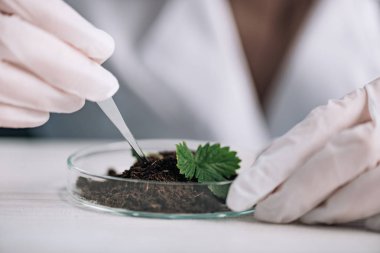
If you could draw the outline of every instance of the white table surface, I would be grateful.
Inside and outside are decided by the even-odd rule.
[[[75,207],[67,201],[65,191],[66,157],[76,149],[96,143],[73,141],[32,141],[28,140],[0,139],[0,252],[103,252],[297,252],[380,252],[380,234],[358,229],[335,227],[317,227],[297,225],[275,225],[258,223],[251,217],[217,220],[164,220],[126,217],[92,211]]]

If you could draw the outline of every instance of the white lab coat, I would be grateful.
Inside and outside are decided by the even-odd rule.
[[[136,0],[114,1],[92,0],[73,0],[68,2],[82,14],[114,37],[116,42],[116,51],[107,65],[119,79],[156,117],[146,118],[140,114],[136,119],[143,123],[130,128],[140,137],[178,137],[215,140],[225,143],[248,147],[255,147],[263,145],[272,137],[282,134],[299,121],[315,106],[326,103],[328,99],[341,97],[349,91],[361,86],[380,75],[380,6],[377,0],[324,0],[317,2],[286,60],[270,100],[268,114],[263,116],[241,46],[228,1],[222,0]],[[134,113],[140,109],[121,97],[118,101],[119,106],[133,108]],[[165,132],[158,130],[165,127],[172,132]],[[128,118],[126,113],[127,123],[135,121]],[[138,130],[144,129],[146,136]],[[164,133],[155,135],[151,133]]]

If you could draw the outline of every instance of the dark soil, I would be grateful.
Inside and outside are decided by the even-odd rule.
[[[177,161],[175,152],[162,152],[157,155],[151,155],[147,157],[149,162],[144,164],[138,161],[127,170],[119,174],[113,169],[109,169],[107,176],[130,179],[147,180],[142,182],[140,181],[127,182],[115,180],[104,181],[96,181],[81,177],[77,181],[76,185],[82,198],[103,205],[111,207],[120,208],[136,211],[167,213],[203,213],[229,211],[223,200],[218,198],[212,193],[207,185],[200,185],[190,184],[196,180],[189,181],[182,175],[176,165]],[[183,182],[188,184],[174,185],[169,182]]]

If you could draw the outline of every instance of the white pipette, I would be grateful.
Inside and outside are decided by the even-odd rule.
[[[110,98],[105,100],[97,103],[102,110],[116,127],[124,137],[133,150],[141,161],[146,162],[147,162],[147,160],[144,154],[130,131],[123,118],[112,97]]]

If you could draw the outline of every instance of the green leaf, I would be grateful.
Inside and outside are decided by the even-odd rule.
[[[192,152],[187,146],[185,142],[179,144],[177,144],[176,147],[177,167],[179,168],[181,174],[184,174],[186,178],[191,179],[195,176],[195,170],[196,168],[194,156]]]
[[[237,153],[233,151],[230,151],[229,147],[221,147],[220,144],[215,144],[211,145],[208,143],[202,146],[198,146],[195,155],[188,147],[185,141],[176,145],[177,159],[177,166],[179,169],[181,174],[184,174],[186,178],[191,179],[196,178],[200,182],[211,182],[224,181],[229,179],[236,174],[236,170],[240,167],[239,164],[241,160],[237,157]]]

